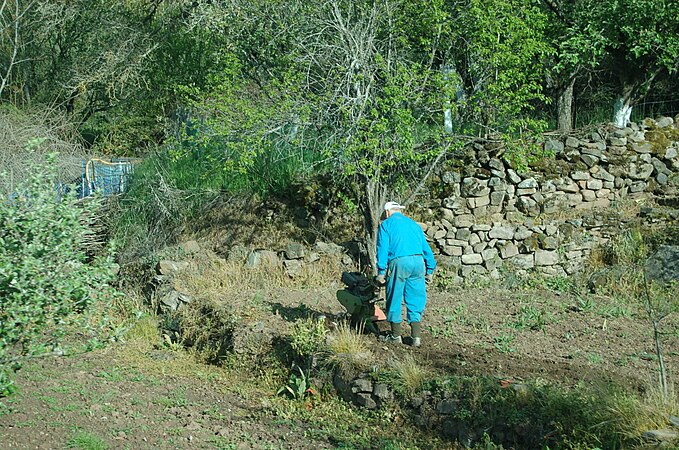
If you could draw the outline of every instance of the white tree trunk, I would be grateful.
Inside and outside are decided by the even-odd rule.
[[[619,96],[614,105],[614,117],[613,121],[615,126],[619,128],[623,128],[627,126],[630,122],[632,107],[629,103],[629,99],[625,99],[623,96]]]

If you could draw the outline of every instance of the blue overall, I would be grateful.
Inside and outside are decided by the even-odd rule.
[[[377,266],[379,275],[388,273],[386,289],[386,313],[388,322],[401,323],[402,319],[402,302],[405,301],[407,312],[407,323],[420,322],[426,303],[426,293],[425,274],[432,274],[436,266],[435,259],[422,230],[416,222],[400,213],[393,213],[390,217],[382,222],[378,230],[377,247]]]

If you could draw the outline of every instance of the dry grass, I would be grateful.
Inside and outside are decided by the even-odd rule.
[[[295,288],[326,285],[329,280],[336,279],[343,269],[340,257],[324,257],[314,263],[304,264],[300,271],[292,278],[286,274],[285,269],[281,264],[271,265],[265,265],[255,268],[249,268],[240,262],[228,262],[209,252],[208,253],[194,256],[191,260],[191,269],[179,273],[174,281],[177,289],[195,296],[210,298],[221,298],[227,295],[234,295],[251,292],[255,290],[271,290],[282,287],[289,288]]]
[[[76,129],[66,118],[55,111],[49,110],[26,112],[6,108],[0,111],[0,166],[5,174],[0,179],[0,192],[8,194],[13,192],[18,181],[25,180],[31,173],[34,163],[41,162],[46,154],[56,152],[60,153],[56,163],[58,176],[65,182],[69,182],[80,177],[82,166],[82,159],[87,157]]]
[[[397,359],[389,361],[387,371],[387,377],[390,381],[396,391],[406,396],[410,396],[420,391],[423,387],[426,381],[431,378],[430,371],[418,363],[412,355],[408,354],[401,360]]]
[[[638,440],[642,433],[652,430],[669,428],[669,415],[679,416],[679,400],[674,385],[670,385],[670,390],[667,402],[664,401],[660,388],[657,383],[650,384],[645,396],[641,398],[627,395],[621,395],[614,397],[612,403],[607,410],[611,416],[610,420],[615,431],[626,439],[633,441]]]
[[[329,364],[334,366],[344,374],[356,373],[368,369],[373,362],[374,358],[366,339],[360,332],[355,332],[348,324],[344,323],[338,326],[334,333],[329,334],[327,339],[329,355],[327,360]]]

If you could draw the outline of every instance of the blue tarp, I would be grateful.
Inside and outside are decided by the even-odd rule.
[[[83,161],[81,185],[78,191],[80,198],[90,196],[96,191],[104,196],[110,196],[123,193],[129,185],[131,175],[133,171],[135,160],[119,158],[110,160],[94,159]]]

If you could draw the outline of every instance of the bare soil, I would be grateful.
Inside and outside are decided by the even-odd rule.
[[[405,448],[455,448],[454,444],[411,427],[401,409],[366,414],[335,399],[301,407],[274,394],[278,381],[265,367],[242,370],[203,365],[186,352],[128,341],[105,349],[71,357],[44,359],[27,364],[18,374],[19,393],[6,404],[10,409],[0,416],[0,447],[4,449],[112,448],[146,449],[167,448],[399,448],[394,442]],[[639,307],[617,304],[613,299],[589,296],[585,299],[545,290],[510,290],[494,288],[459,288],[431,291],[424,321],[423,347],[385,345],[372,336],[366,336],[379,363],[410,354],[437,374],[490,375],[500,379],[537,380],[567,386],[610,383],[634,391],[642,391],[657,381],[657,365],[652,331]],[[229,298],[230,306],[240,313],[246,327],[262,323],[278,336],[286,336],[295,320],[311,315],[326,315],[330,322],[340,319],[344,308],[335,300],[336,284],[320,288],[243,291]],[[666,364],[675,374],[679,367],[679,324],[676,317],[664,324],[669,333],[664,340]],[[83,436],[95,436],[108,447],[97,447],[82,445]]]

